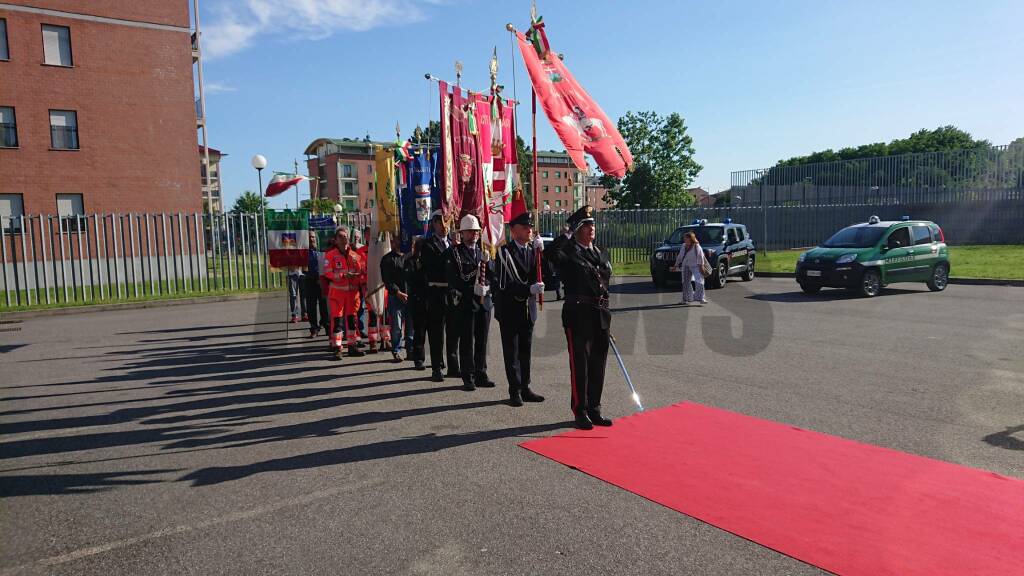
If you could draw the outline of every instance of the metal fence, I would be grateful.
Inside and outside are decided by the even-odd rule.
[[[232,214],[214,215],[180,214],[101,214],[70,216],[37,215],[0,218],[0,267],[3,295],[0,305],[5,307],[50,304],[113,302],[195,294],[275,288],[283,285],[283,274],[271,270],[266,259],[266,236],[262,214]]]
[[[1024,199],[1024,139],[1013,144],[1002,146],[986,146],[970,149],[884,156],[732,172],[729,196],[733,205],[803,206],[812,205],[914,204],[948,202],[972,202]]]
[[[648,259],[652,250],[678,227],[699,218],[721,223],[726,217],[746,226],[759,249],[778,250],[806,247],[817,245],[842,227],[865,221],[874,214],[885,220],[898,220],[904,216],[937,222],[942,228],[950,244],[1024,244],[1024,200],[996,200],[983,202],[966,202],[820,205],[806,206],[739,206],[712,208],[690,208],[647,210],[608,210],[595,213],[599,243],[611,250],[613,259],[620,262],[640,261]],[[545,234],[558,234],[568,214],[545,212],[540,214],[538,230]]]

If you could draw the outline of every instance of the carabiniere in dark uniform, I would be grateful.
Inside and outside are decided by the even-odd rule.
[[[611,426],[612,422],[601,415],[600,408],[608,349],[611,316],[609,308],[609,284],[612,268],[608,251],[593,242],[596,232],[592,206],[585,206],[568,217],[567,223],[572,233],[563,235],[553,241],[544,251],[544,257],[554,264],[566,292],[562,313],[562,321],[566,334],[570,361],[571,407],[578,429],[591,429],[593,425]]]
[[[538,281],[536,248],[543,248],[543,242],[538,238],[530,240],[533,224],[529,213],[525,212],[510,221],[512,240],[499,248],[494,264],[494,301],[495,317],[499,322],[504,365],[509,387],[510,405],[517,407],[522,406],[524,402],[542,402],[544,397],[531,391],[531,359],[533,328],[536,320],[538,294],[543,293],[544,284]]]

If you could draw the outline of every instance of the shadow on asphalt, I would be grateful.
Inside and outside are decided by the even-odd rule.
[[[156,483],[161,480],[132,477],[143,477],[175,472],[175,470],[148,470],[150,471],[79,474],[14,475],[0,476],[0,497],[40,495],[82,494],[108,490],[117,486],[129,486]]]
[[[1009,427],[1005,430],[1001,432],[991,434],[984,437],[983,441],[992,446],[1005,449],[1019,451],[1024,451],[1024,440],[1013,436],[1018,433],[1024,433],[1024,425],[1020,425],[1013,427]]]
[[[193,487],[207,486],[240,479],[266,472],[291,471],[410,455],[430,453],[471,444],[504,438],[549,432],[572,426],[569,422],[557,423],[437,436],[433,433],[409,438],[379,442],[264,461],[248,465],[203,468],[182,476],[179,480],[191,482]]]
[[[864,297],[843,289],[825,289],[817,294],[806,294],[801,291],[778,293],[772,293],[752,294],[745,298],[762,301],[780,303],[803,303],[829,301],[852,300],[867,300]],[[927,293],[927,291],[889,288],[884,288],[876,298],[880,298]]]

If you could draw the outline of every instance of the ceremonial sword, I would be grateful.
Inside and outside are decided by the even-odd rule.
[[[626,381],[631,391],[631,397],[633,401],[637,406],[639,411],[643,413],[644,409],[639,396],[626,368],[616,344],[616,341],[613,335],[609,331],[609,341],[611,348],[624,375]]]

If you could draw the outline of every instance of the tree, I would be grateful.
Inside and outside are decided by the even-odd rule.
[[[532,171],[533,167],[533,158],[531,148],[525,145],[525,141],[518,134],[516,139],[517,153],[517,164],[520,181],[523,188],[527,209],[533,211]]]
[[[237,213],[257,213],[267,208],[267,201],[259,195],[251,191],[247,190],[235,200],[232,208],[232,212]]]
[[[662,116],[653,111],[631,112],[620,118],[617,124],[634,158],[634,169],[621,180],[606,174],[601,177],[601,183],[607,189],[606,198],[622,208],[631,208],[639,204],[640,208],[667,208],[693,205],[695,198],[686,190],[703,168],[692,158],[695,152],[692,137],[688,135],[684,119],[677,112]]]
[[[413,144],[417,144],[421,142],[425,144],[437,144],[441,142],[441,132],[439,121],[430,120],[426,129],[419,126],[416,127],[408,138]],[[417,130],[421,133],[417,136]]]
[[[300,208],[310,209],[315,214],[323,214],[330,215],[334,214],[335,206],[335,201],[329,198],[318,198],[314,201],[307,199],[300,201]]]

